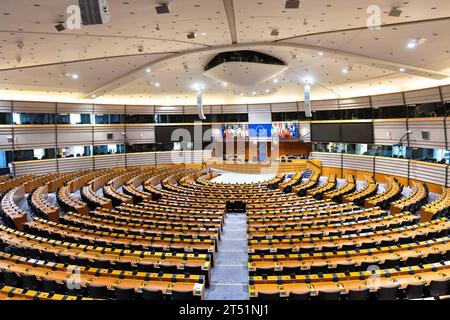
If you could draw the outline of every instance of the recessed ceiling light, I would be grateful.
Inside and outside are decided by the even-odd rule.
[[[347,74],[349,71],[349,69],[347,68],[343,68],[342,71],[342,73]]]
[[[96,95],[94,93],[92,96],[91,94],[91,98],[96,98]]]
[[[240,93],[240,96],[244,96],[244,93]]]
[[[160,83],[158,82],[157,81],[154,85],[157,87],[160,87]]]
[[[400,68],[399,70],[400,72],[404,72],[407,70],[404,68]]]
[[[202,32],[201,34],[202,36],[206,36],[208,34],[206,32]]]
[[[77,74],[72,74],[71,77],[73,79],[78,79],[79,77],[79,75]]]
[[[409,49],[413,49],[417,47],[417,43],[418,44],[416,39],[412,40],[407,43],[407,48]]]
[[[197,83],[193,85],[194,90],[199,91],[203,90],[203,85],[199,83]]]
[[[320,51],[318,54],[320,55],[318,56],[323,56],[324,54],[324,53]]]
[[[274,83],[278,83],[279,80],[278,79],[274,79],[273,81]]]
[[[314,81],[312,77],[307,77],[304,79],[304,83],[307,84],[313,84]]]
[[[147,68],[145,69],[146,73],[150,73],[151,71],[151,69],[149,68]]]
[[[256,95],[257,94],[254,90],[252,93],[252,95]]]
[[[266,89],[265,92],[268,93],[271,91],[268,89]]]
[[[228,83],[226,82],[221,83],[224,85],[222,86],[228,86]]]

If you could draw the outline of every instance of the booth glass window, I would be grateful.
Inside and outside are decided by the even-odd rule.
[[[222,117],[222,121],[226,123],[231,122],[248,122],[248,114],[246,113],[242,113],[244,114],[223,114]]]
[[[0,125],[8,125],[12,124],[12,118],[11,113],[0,113]]]
[[[40,125],[55,124],[55,114],[39,113],[13,113],[13,124],[18,125]]]
[[[116,114],[95,114],[95,124],[101,124],[99,125],[106,124],[123,124],[124,122],[124,115]]]
[[[272,114],[272,121],[275,122],[284,122],[295,121],[299,120],[299,113],[297,112],[275,112],[273,113]]]
[[[402,118],[406,118],[407,116],[407,108],[404,106],[395,106],[391,107],[385,107],[375,108],[374,111],[374,118],[377,119],[381,119]]]
[[[312,120],[340,120],[341,118],[340,111],[338,110],[330,110],[314,111],[313,109],[312,114]]]
[[[106,155],[121,154],[125,153],[125,145],[101,145],[99,146],[94,146],[94,155]]]
[[[154,115],[148,114],[144,114],[140,115],[126,115],[125,117],[127,125],[128,124],[150,124],[155,123],[155,119]]]
[[[61,158],[74,158],[90,156],[92,155],[92,146],[73,146],[71,147],[66,147],[58,148],[57,152],[58,156],[56,157]]]
[[[91,124],[91,114],[74,114],[70,113],[72,114],[58,114],[56,117],[56,123],[59,124],[69,124],[76,125],[87,124]]]
[[[373,119],[374,114],[373,113],[373,109],[371,108],[362,108],[360,109],[341,109],[341,119],[344,120],[348,120],[367,119]]]
[[[155,114],[154,117],[155,123],[182,123],[184,122],[184,118],[182,114],[175,114],[169,115],[159,114]]]
[[[429,103],[418,105],[409,105],[408,108],[408,117],[411,118],[417,118],[440,117],[444,117],[447,115],[446,104],[444,103],[438,102],[434,102],[436,103]]]

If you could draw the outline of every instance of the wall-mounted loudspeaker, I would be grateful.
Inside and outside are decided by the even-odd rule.
[[[79,4],[83,25],[92,25],[105,24],[109,22],[111,18],[111,14],[109,10],[109,6],[106,0],[79,0]]]
[[[422,135],[422,139],[424,140],[428,140],[426,141],[430,140],[430,132],[426,131],[422,131],[421,133]]]

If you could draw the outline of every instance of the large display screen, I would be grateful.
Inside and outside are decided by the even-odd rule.
[[[342,123],[341,125],[342,143],[354,143],[373,144],[374,140],[373,131],[373,122],[367,122],[365,123]]]
[[[373,144],[374,140],[373,133],[373,124],[370,122],[361,122],[355,123],[311,123],[311,138],[312,142],[330,142],[353,143]]]
[[[272,128],[272,124],[249,124],[249,136],[252,138],[270,138],[271,136]]]
[[[311,138],[312,142],[341,142],[340,125],[339,123],[311,123]]]
[[[222,129],[223,137],[226,138],[234,138],[236,137],[245,138],[249,136],[248,130],[248,126],[247,124],[239,123],[224,123],[226,124],[222,124]]]
[[[272,131],[271,136],[275,138],[284,139],[297,139],[299,136],[299,128],[297,123],[293,122],[274,122],[272,125]]]

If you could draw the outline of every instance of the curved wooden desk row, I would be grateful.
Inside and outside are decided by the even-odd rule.
[[[212,227],[222,231],[222,220],[218,219],[200,219],[193,216],[183,218],[166,216],[158,214],[154,215],[143,213],[132,213],[124,211],[121,212],[117,210],[108,210],[104,209],[102,210],[95,210],[91,212],[91,216],[98,218],[129,223],[134,223],[153,224],[157,226],[170,226],[179,227],[183,226],[190,227]]]
[[[5,180],[7,181],[0,182],[0,191],[1,193],[5,193],[12,189],[20,186],[26,182],[36,177],[36,175],[32,174],[10,179]]]
[[[388,184],[387,182],[386,190],[381,193],[371,197],[365,199],[364,204],[364,208],[369,208],[375,206],[379,206],[384,209],[388,207],[389,202],[395,201],[399,198],[402,191],[402,187],[396,178],[388,178]]]
[[[105,266],[105,264],[110,268],[122,269],[127,265],[140,270],[151,271],[162,270],[162,267],[175,267],[181,270],[188,267],[201,267],[201,270],[209,272],[211,265],[211,254],[185,253],[181,253],[158,251],[152,251],[121,249],[108,246],[105,240],[104,246],[96,246],[77,243],[73,243],[60,240],[50,239],[10,229],[6,227],[0,226],[1,244],[24,250],[26,254],[47,260],[56,261],[72,264],[91,265],[91,266],[100,265]]]
[[[336,177],[337,176],[333,174],[329,176],[327,181],[324,185],[315,187],[316,188],[309,189],[306,194],[313,197],[317,199],[321,199],[323,196],[323,194],[335,188],[337,182]]]
[[[308,293],[308,296],[322,296],[321,292],[337,292],[337,298],[341,295],[346,295],[353,291],[369,290],[371,292],[376,292],[380,290],[384,287],[397,287],[400,289],[407,289],[407,287],[415,284],[419,285],[428,286],[432,285],[433,281],[444,282],[444,287],[443,294],[447,294],[448,290],[448,282],[450,278],[450,262],[449,262],[410,267],[406,267],[398,269],[391,269],[377,270],[373,272],[368,271],[352,272],[347,275],[343,273],[334,274],[312,275],[285,276],[261,277],[262,276],[249,277],[249,292],[251,298],[257,298],[259,294],[270,293],[279,295],[282,299],[290,296],[294,293]]]
[[[392,202],[390,206],[390,211],[395,214],[403,211],[407,210],[415,212],[419,210],[420,208],[427,200],[429,193],[427,185],[424,183],[418,183],[414,182],[413,189],[409,195],[399,200]]]
[[[303,172],[296,172],[290,179],[283,182],[278,185],[278,189],[279,189],[284,192],[288,193],[292,191],[292,188],[301,183],[302,178],[303,176]]]
[[[386,230],[394,227],[405,226],[413,224],[417,219],[415,216],[408,213],[404,213],[393,216],[385,216],[374,219],[368,219],[361,223],[355,222],[350,222],[342,224],[321,225],[318,229],[316,225],[312,227],[306,226],[287,228],[268,228],[256,230],[249,229],[248,235],[248,239],[262,240],[263,239],[271,239],[311,237],[324,236],[336,236]]]
[[[342,198],[346,195],[351,193],[355,191],[356,187],[356,183],[355,179],[353,175],[349,175],[345,184],[339,188],[334,190],[330,190],[330,191],[324,193],[323,196],[324,199],[330,200],[338,202],[342,202]]]
[[[0,269],[5,278],[5,272],[13,272],[19,279],[25,276],[34,276],[38,283],[43,277],[47,280],[54,281],[66,289],[66,294],[70,294],[71,285],[78,285],[81,287],[87,287],[88,285],[105,286],[113,292],[117,286],[128,288],[132,288],[137,292],[142,292],[143,289],[155,289],[160,290],[167,295],[171,295],[173,290],[191,291],[194,296],[204,297],[205,280],[203,275],[166,274],[160,273],[141,273],[137,272],[91,268],[61,264],[50,262],[39,261],[22,257],[21,258],[12,256],[8,259],[3,255],[0,260]]]
[[[0,284],[0,300],[43,300],[60,301],[83,300],[93,300],[92,298],[72,296],[68,295],[58,294],[38,291],[19,288],[12,287],[3,285]]]
[[[278,255],[253,255],[249,257],[249,273],[261,274],[269,275],[282,274],[288,275],[293,274],[338,272],[363,271],[370,267],[375,266],[379,268],[390,267],[418,265],[425,262],[431,263],[448,260],[450,256],[450,248],[449,235],[442,238],[432,239],[415,243],[409,243],[377,248],[352,250],[330,252]]]
[[[252,221],[248,223],[249,227],[259,229],[279,227],[295,228],[296,227],[307,227],[320,229],[328,225],[343,225],[356,222],[361,222],[373,219],[381,218],[387,215],[387,212],[376,207],[370,209],[360,210],[356,210],[353,208],[349,208],[349,210],[339,210],[328,212],[324,214],[316,214],[315,216],[313,210],[310,215],[303,216],[303,214],[284,217],[277,216],[268,219],[264,218],[252,219]]]
[[[199,209],[179,208],[173,206],[171,207],[167,207],[163,205],[159,206],[155,204],[147,202],[143,202],[138,205],[132,205],[128,204],[119,206],[114,209],[122,214],[138,214],[150,218],[155,218],[160,217],[163,219],[177,219],[182,220],[189,219],[193,219],[201,221],[214,220],[220,220],[223,224],[224,218],[224,212],[208,211],[203,212],[203,211]]]
[[[155,237],[159,236],[181,238],[189,238],[203,240],[203,239],[210,240],[208,239],[220,240],[220,229],[213,227],[206,227],[202,226],[188,227],[184,225],[180,227],[163,225],[165,226],[156,226],[152,224],[129,223],[125,222],[112,221],[107,219],[103,219],[90,216],[88,217],[73,213],[68,213],[67,215],[61,218],[61,222],[65,224],[82,227],[89,230],[94,230],[114,232],[121,234],[144,235]]]
[[[27,222],[27,212],[23,211],[15,202],[15,198],[23,199],[25,194],[23,184],[22,186],[13,188],[6,193],[1,200],[0,205],[0,213],[4,219],[7,224],[16,228],[20,230],[23,228],[23,224]]]
[[[60,188],[57,193],[57,200],[60,207],[65,211],[75,211],[84,215],[88,215],[88,209],[89,211],[87,204],[75,198],[71,195],[70,188],[72,188],[68,185],[67,185]]]
[[[41,225],[46,222],[38,220],[27,224],[28,230],[31,234],[35,230],[43,232],[41,234],[46,236],[48,235],[52,238],[66,239],[75,242],[87,243],[91,244],[102,245],[106,242],[115,247],[122,247],[126,249],[131,248],[147,248],[144,250],[161,250],[179,252],[188,252],[209,253],[213,254],[216,250],[217,244],[215,240],[205,239],[173,237],[165,236],[155,236],[135,235],[126,233],[122,233],[103,231],[95,231],[98,229],[85,229],[80,227],[60,225],[50,225],[50,222],[44,226]]]
[[[59,217],[60,212],[60,208],[48,202],[48,184],[37,188],[29,195],[28,200],[29,207],[33,210],[33,212],[39,216],[47,219],[51,221],[57,222]]]
[[[257,250],[269,250],[275,252],[278,250],[287,250],[293,252],[300,252],[301,248],[315,247],[317,251],[323,250],[324,247],[329,246],[331,252],[345,244],[352,244],[361,245],[364,243],[380,244],[382,240],[391,241],[389,240],[398,241],[400,237],[412,238],[418,235],[428,234],[430,232],[438,233],[445,230],[446,231],[450,229],[450,221],[444,218],[427,223],[422,223],[418,225],[403,227],[386,231],[367,232],[363,234],[359,234],[355,236],[351,235],[347,235],[332,237],[296,238],[286,239],[260,240],[249,240],[248,252],[253,253]]]
[[[353,202],[359,205],[363,204],[365,198],[373,196],[377,191],[378,187],[374,177],[370,176],[371,177],[366,177],[366,181],[365,186],[363,189],[359,190],[344,196],[342,200],[343,202],[344,203]]]
[[[443,188],[443,192],[440,198],[437,199],[437,200],[430,204],[421,207],[421,221],[424,222],[429,221],[435,217],[437,215],[442,212],[447,213],[450,206],[450,188]]]
[[[248,222],[258,221],[283,220],[295,219],[298,217],[304,220],[310,219],[316,217],[330,217],[348,212],[364,212],[360,208],[352,203],[340,204],[335,204],[335,202],[331,202],[324,200],[318,200],[316,201],[312,201],[297,205],[291,210],[284,208],[277,210],[272,209],[270,210],[253,211],[247,215],[249,219]],[[365,210],[369,212],[371,208]]]
[[[318,170],[314,170],[308,180],[292,188],[292,191],[300,196],[302,196],[306,195],[306,191],[309,189],[314,188],[317,184],[320,177],[320,171]]]

